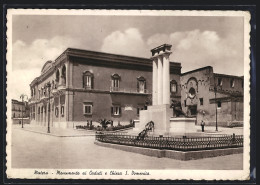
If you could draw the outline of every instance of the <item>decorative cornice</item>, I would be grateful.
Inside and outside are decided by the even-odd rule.
[[[62,63],[71,59],[76,59],[78,58],[85,59],[80,61],[90,63],[93,65],[99,65],[101,64],[105,66],[111,66],[113,67],[118,66],[124,68],[131,68],[131,67],[137,70],[141,70],[148,69],[150,72],[152,69],[152,60],[150,59],[145,58],[128,56],[115,54],[112,54],[100,52],[85,50],[72,48],[68,48],[58,57],[56,59],[53,63],[51,68],[49,69],[43,74],[33,80],[30,85],[31,86],[35,85],[38,82],[44,79],[53,73],[58,66],[62,65]],[[171,73],[176,73],[176,69],[180,71],[181,67],[181,64],[176,62],[170,62],[170,69]],[[89,60],[84,60],[86,59],[91,59]]]

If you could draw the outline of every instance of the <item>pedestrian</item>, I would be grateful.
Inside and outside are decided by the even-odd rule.
[[[202,119],[201,124],[202,132],[204,132],[205,123]]]

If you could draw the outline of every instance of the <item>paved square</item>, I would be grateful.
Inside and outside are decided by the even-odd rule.
[[[13,128],[12,133],[12,168],[32,168],[36,169],[45,168],[70,169],[195,169],[230,170],[241,170],[243,167],[243,154],[236,154],[211,158],[197,160],[185,161],[174,160],[174,159],[152,157],[134,153],[98,146],[94,144],[95,136],[60,137],[42,134],[24,130],[20,128]]]

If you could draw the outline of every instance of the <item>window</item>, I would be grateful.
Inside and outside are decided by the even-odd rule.
[[[184,107],[188,106],[186,104],[186,100],[184,100]]]
[[[119,88],[119,79],[112,79],[112,87],[117,88]]]
[[[222,86],[222,78],[218,78],[218,86]]]
[[[174,80],[173,79],[170,83],[170,90],[172,93],[176,93],[177,91],[177,82]]]
[[[90,104],[84,104],[83,109],[83,113],[87,115],[91,115],[92,113],[92,105]]]
[[[234,79],[231,79],[230,82],[230,87],[233,88],[234,88],[235,83]]]
[[[92,75],[94,74],[88,71],[87,71],[83,73],[83,88],[88,89],[93,89],[94,85],[93,87],[94,82],[93,79],[94,76]]]
[[[55,116],[58,117],[59,113],[59,108],[57,106],[55,109]]]
[[[60,74],[58,69],[56,72],[56,80],[55,78],[56,83],[59,83],[60,78]]]
[[[119,106],[114,106],[112,107],[111,108],[111,114],[114,115],[121,115],[121,107]]]
[[[198,99],[200,100],[200,105],[203,105],[203,98]]]
[[[91,88],[91,76],[86,76],[85,79],[85,87],[87,88]]]
[[[64,114],[64,106],[61,106],[61,115],[63,118]]]
[[[62,76],[61,74],[62,85],[66,85],[66,68],[65,64],[62,68],[61,72]]]
[[[144,77],[138,77],[137,80],[137,92],[141,93],[145,93],[146,91],[146,81]]]
[[[119,86],[120,88],[119,84],[120,86],[119,82],[120,84],[120,76],[118,74],[114,74],[112,75],[111,86],[111,90],[114,91],[119,91]]]
[[[217,103],[217,107],[220,108],[221,108],[221,102],[219,100]]]

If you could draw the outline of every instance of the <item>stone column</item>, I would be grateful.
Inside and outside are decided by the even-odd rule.
[[[158,97],[157,95],[158,99],[157,100],[158,105],[164,104],[163,103],[163,80],[162,76],[163,78],[162,74],[163,76],[163,60],[162,56],[158,56],[158,74],[157,89],[158,95],[157,93]]]
[[[162,55],[163,59],[163,104],[170,104],[170,73],[169,58],[170,52],[166,52]]]
[[[157,58],[153,58],[153,77],[152,81],[153,79],[153,84],[152,89],[153,87],[152,98],[152,103],[153,105],[157,105],[158,104],[157,100],[158,98],[157,89],[158,79],[157,81],[158,77],[158,60]]]

